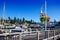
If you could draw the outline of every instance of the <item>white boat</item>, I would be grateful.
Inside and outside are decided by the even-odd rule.
[[[0,28],[4,28],[4,25],[0,24]]]
[[[15,29],[11,29],[11,32],[23,32],[25,30],[19,27],[15,27]]]

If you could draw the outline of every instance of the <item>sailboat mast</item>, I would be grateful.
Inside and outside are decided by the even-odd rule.
[[[45,1],[45,13],[47,17],[47,6],[46,8],[47,4],[46,6],[46,0]],[[47,19],[46,17],[45,26],[45,30],[47,30]]]
[[[3,7],[2,18],[3,19],[2,24],[4,24],[4,20],[5,8],[5,3],[4,1]]]

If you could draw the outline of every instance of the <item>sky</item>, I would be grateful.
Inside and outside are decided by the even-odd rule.
[[[40,16],[40,12],[41,8],[44,9],[43,6],[44,6],[44,2],[45,0],[5,0],[0,0],[0,19],[2,17],[3,7],[5,1],[5,9],[4,18],[6,19],[10,16],[13,20],[14,17],[21,18],[22,20],[23,16],[26,20],[31,20],[31,19],[37,22],[40,22],[40,18],[39,20]],[[58,22],[60,19],[60,0],[47,0],[45,1],[47,1],[47,13],[46,13],[50,18],[50,19],[52,22],[55,18]]]

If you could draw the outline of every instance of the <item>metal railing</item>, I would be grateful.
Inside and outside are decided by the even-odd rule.
[[[19,40],[19,34],[17,35],[12,35],[0,36],[0,40]]]
[[[52,38],[55,40],[55,38],[56,40],[55,35],[60,35],[60,30],[47,30],[43,31],[34,31],[23,33],[25,32],[17,33],[18,32],[14,33],[4,34],[0,34],[0,40],[40,40]]]

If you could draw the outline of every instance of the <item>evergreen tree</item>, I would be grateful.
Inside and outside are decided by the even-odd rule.
[[[8,20],[6,20],[9,24],[11,22],[11,18],[9,17],[8,16]]]
[[[20,23],[20,19],[18,17],[17,22],[18,23]]]
[[[17,20],[15,16],[13,21],[15,22],[13,23],[16,23],[16,19]]]
[[[11,20],[10,16],[9,18],[8,16],[8,20]]]
[[[23,24],[25,22],[25,18],[23,18]]]
[[[31,23],[33,23],[33,20],[31,18]]]
[[[3,18],[1,18],[1,25],[3,21]]]
[[[56,20],[54,18],[54,23],[56,23]]]
[[[15,23],[14,20],[10,20],[12,21],[9,23],[14,24]]]

